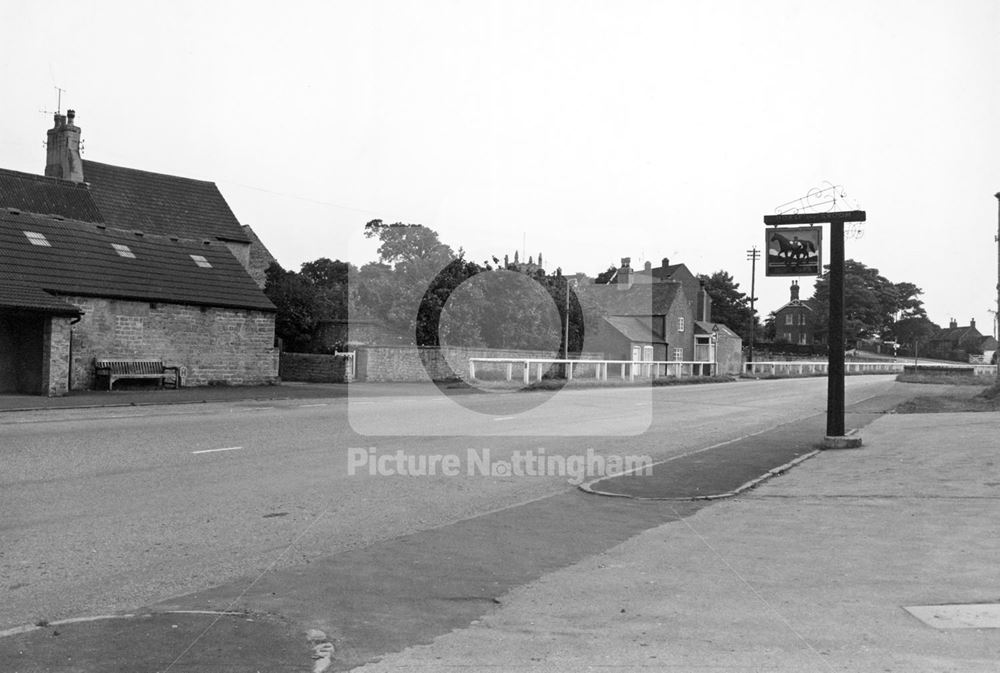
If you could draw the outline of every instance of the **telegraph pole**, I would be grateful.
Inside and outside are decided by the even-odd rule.
[[[997,295],[997,312],[995,316],[996,321],[998,334],[1000,334],[1000,191],[994,195],[998,200],[998,232],[995,238],[998,245],[998,272]],[[997,360],[996,371],[996,378],[998,383],[1000,383],[1000,350],[994,353]]]
[[[756,262],[759,257],[760,253],[755,245],[753,248],[747,251],[747,259],[752,261],[752,272],[750,302],[751,314],[750,337],[750,343],[748,357],[748,362],[754,362],[754,356],[755,328],[756,323],[755,300],[756,302],[755,291],[755,280]]]

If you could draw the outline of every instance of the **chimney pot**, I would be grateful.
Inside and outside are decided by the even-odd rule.
[[[652,265],[650,261],[646,261],[644,265],[644,269],[647,271],[650,271],[652,267]]]

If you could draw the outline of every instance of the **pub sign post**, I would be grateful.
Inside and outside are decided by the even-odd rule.
[[[866,211],[837,211],[835,212],[774,215],[764,215],[764,224],[773,227],[768,229],[768,252],[767,275],[818,275],[822,268],[819,258],[821,246],[816,244],[816,270],[808,273],[801,269],[812,268],[804,258],[799,263],[793,258],[789,265],[798,270],[771,274],[771,250],[776,249],[776,267],[790,256],[782,255],[780,240],[772,244],[770,239],[779,233],[787,240],[796,241],[789,226],[830,223],[830,269],[829,282],[830,296],[828,350],[828,392],[826,437],[824,443],[825,448],[853,448],[861,445],[860,437],[845,437],[845,400],[844,387],[845,365],[844,306],[844,222],[866,222]],[[808,227],[797,230],[802,231],[815,228]],[[798,240],[802,242],[801,233]]]

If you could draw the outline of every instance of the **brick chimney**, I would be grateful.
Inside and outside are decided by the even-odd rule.
[[[632,286],[632,270],[630,266],[631,261],[630,257],[621,258],[621,266],[618,272],[616,280],[618,286],[622,289],[626,289]]]
[[[958,327],[957,320],[953,318],[950,320],[949,327],[950,329],[954,329]]]
[[[74,124],[75,110],[68,110],[65,116],[56,112],[54,116],[54,127],[47,131],[47,161],[44,175],[67,180],[79,183],[84,180],[80,150],[80,139],[81,129]]]
[[[790,289],[790,301],[799,301],[799,286],[797,280],[793,280]]]
[[[976,327],[976,323],[974,318],[971,318],[970,321],[970,327],[971,329],[975,329]]]

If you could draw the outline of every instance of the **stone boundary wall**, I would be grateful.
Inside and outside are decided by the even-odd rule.
[[[352,369],[349,357],[343,355],[295,353],[281,352],[279,359],[279,373],[281,380],[286,381],[329,383],[343,383],[353,381]]]
[[[357,350],[356,378],[360,381],[381,382],[428,382],[434,380],[447,380],[457,376],[468,377],[468,357],[520,358],[556,358],[552,351],[529,351],[509,349],[399,346],[359,346]],[[603,359],[603,353],[585,353],[578,355],[579,359]]]
[[[278,352],[274,345],[274,313],[249,309],[202,307],[190,305],[87,297],[62,297],[85,312],[82,319],[72,327],[72,386],[75,391],[94,388],[94,359],[101,358],[161,359],[166,365],[179,365],[183,387],[211,385],[252,385],[278,383]]]

